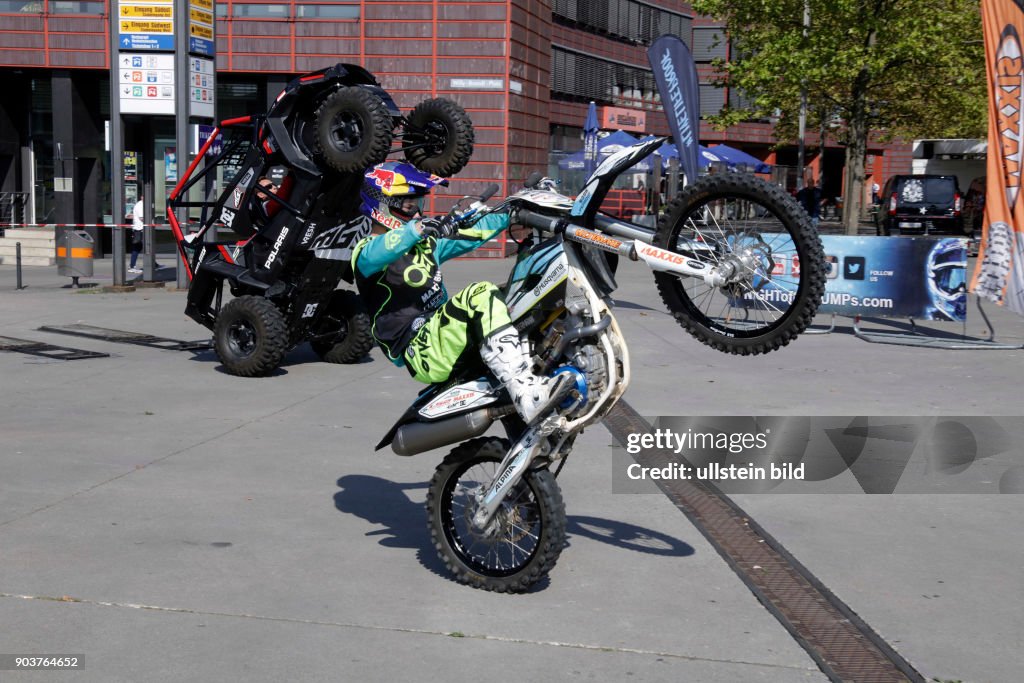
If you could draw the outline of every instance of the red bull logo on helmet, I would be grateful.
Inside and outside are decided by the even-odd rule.
[[[390,193],[397,180],[398,184],[402,185],[406,184],[405,178],[391,170],[377,167],[373,169],[370,173],[366,174],[366,177],[374,182],[385,194]]]

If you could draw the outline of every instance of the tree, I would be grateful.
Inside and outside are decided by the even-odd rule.
[[[845,196],[843,222],[848,233],[855,234],[863,203],[864,163],[869,137],[882,141],[919,138],[984,137],[987,124],[987,109],[983,38],[978,0],[693,0],[694,11],[722,22],[731,42],[730,59],[716,62],[718,83],[738,89],[745,96],[745,109],[726,109],[712,122],[723,127],[754,118],[777,118],[776,137],[795,140],[802,90],[807,93],[809,132],[824,125],[837,126],[832,132],[846,147]],[[805,10],[809,10],[810,21],[805,25]]]

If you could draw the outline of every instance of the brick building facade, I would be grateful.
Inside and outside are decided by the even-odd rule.
[[[473,162],[463,171],[453,191],[462,194],[496,180],[505,192],[535,169],[557,169],[556,159],[581,148],[580,130],[588,102],[594,100],[611,119],[606,128],[624,127],[636,134],[667,134],[645,50],[656,35],[674,32],[691,45],[701,77],[701,113],[715,113],[733,94],[709,85],[711,59],[725,55],[729,45],[714,24],[694,15],[688,4],[674,0],[402,0],[320,2],[316,0],[231,0],[217,3],[217,116],[222,119],[264,109],[290,77],[339,61],[360,63],[371,70],[405,110],[426,97],[447,96],[463,104],[476,127],[477,143]],[[109,194],[110,163],[104,150],[104,123],[109,117],[108,0],[0,0],[0,72],[6,96],[0,101],[0,191],[31,193],[36,222],[98,222],[111,214]],[[795,166],[795,147],[770,151],[775,141],[769,123],[749,123],[722,133],[701,124],[701,143],[727,142],[770,162]],[[159,163],[170,128],[170,117],[155,117],[144,124],[147,143],[126,141]],[[909,156],[878,149],[869,161],[880,177],[910,170]],[[53,176],[74,177],[74,192],[53,192]],[[841,159],[841,150],[835,147],[825,158]],[[163,147],[151,148],[149,139],[165,140]],[[157,215],[163,206],[157,182]],[[817,135],[810,133],[807,144],[816,145]]]

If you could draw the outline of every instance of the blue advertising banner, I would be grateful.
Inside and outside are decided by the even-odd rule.
[[[819,313],[833,313],[846,316],[883,317],[910,317],[921,320],[965,321],[967,305],[966,278],[967,253],[966,240],[957,238],[922,238],[825,235],[822,239],[829,267],[825,293]],[[801,267],[795,257],[791,262],[775,260],[772,280],[756,292],[745,296],[755,309],[754,299],[761,300],[766,307],[792,296],[785,286],[795,281]],[[784,245],[773,239],[772,248],[778,252],[794,251],[787,237]]]
[[[654,41],[648,50],[648,58],[652,68],[675,145],[679,152],[680,164],[688,183],[695,182],[698,173],[699,129],[699,93],[696,66],[689,48],[677,35],[662,35]]]

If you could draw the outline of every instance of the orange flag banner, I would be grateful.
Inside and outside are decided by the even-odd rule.
[[[1021,195],[1021,168],[1024,161],[1024,52],[1021,45],[1024,32],[1024,0],[980,0],[984,32],[989,103],[986,200],[984,211],[982,244],[977,266],[971,284],[971,291],[1024,315],[1024,199]]]

